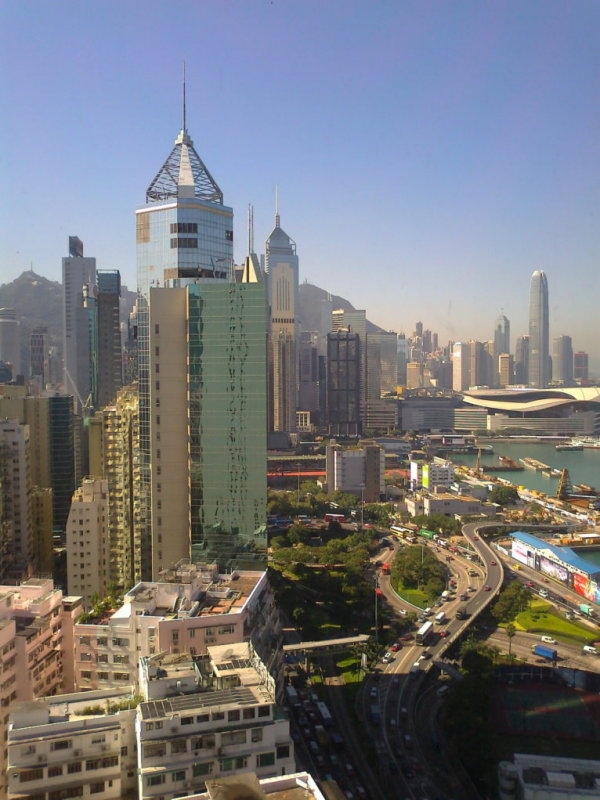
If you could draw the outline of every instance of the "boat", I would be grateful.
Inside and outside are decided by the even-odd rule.
[[[555,445],[555,451],[583,451],[583,443],[574,440],[568,443],[564,443]]]

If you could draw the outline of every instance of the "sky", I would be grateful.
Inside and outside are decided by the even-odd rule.
[[[9,282],[28,269],[58,281],[70,234],[79,236],[100,269],[119,269],[128,288],[135,288],[135,210],[145,203],[145,191],[171,150],[182,123],[182,73],[186,62],[187,126],[197,150],[235,213],[235,257],[241,263],[248,249],[247,210],[253,204],[255,250],[260,253],[274,223],[276,194],[283,228],[297,244],[301,279],[346,298],[379,326],[411,335],[418,320],[446,341],[493,338],[494,321],[502,312],[511,320],[511,340],[528,331],[528,290],[532,271],[542,268],[549,278],[550,336],[571,335],[575,350],[586,350],[600,376],[600,4],[595,0],[413,0],[159,0],[83,2],[76,0],[3,0],[0,9],[0,283]]]

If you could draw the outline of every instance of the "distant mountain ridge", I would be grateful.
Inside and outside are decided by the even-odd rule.
[[[12,282],[0,285],[0,308],[14,308],[21,323],[21,356],[23,366],[28,365],[29,361],[28,345],[31,332],[38,327],[46,327],[48,331],[48,343],[62,351],[62,283],[55,281],[51,281],[31,270],[24,272]],[[354,306],[344,298],[330,293],[312,284],[306,282],[299,285],[299,320],[303,330],[316,332],[320,327],[320,308],[322,301],[331,300],[333,310],[342,308],[346,310],[355,310]],[[122,306],[127,309],[133,306],[136,296],[135,292],[126,292]],[[384,329],[367,320],[367,332],[382,332]]]

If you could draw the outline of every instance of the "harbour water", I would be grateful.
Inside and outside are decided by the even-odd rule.
[[[585,484],[593,487],[600,491],[600,448],[577,451],[557,451],[553,443],[519,442],[512,440],[489,440],[495,450],[492,456],[482,453],[480,461],[482,466],[499,463],[498,456],[507,456],[518,463],[520,459],[528,457],[542,462],[552,468],[559,469],[568,468],[572,484]],[[531,469],[524,469],[523,471],[494,473],[498,476],[513,483],[551,495],[556,492],[558,477],[547,477]],[[476,455],[457,454],[452,460],[456,463],[463,463],[473,467],[477,459]]]

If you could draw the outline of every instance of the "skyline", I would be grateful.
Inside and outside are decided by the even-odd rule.
[[[297,244],[301,279],[346,298],[380,326],[410,335],[418,319],[446,340],[493,338],[494,320],[502,313],[510,319],[512,344],[528,330],[528,288],[534,269],[546,272],[549,288],[550,341],[565,333],[573,338],[573,349],[590,352],[590,373],[600,373],[596,297],[600,295],[598,192],[600,172],[599,101],[600,56],[594,50],[600,15],[597,4],[564,2],[425,4],[384,2],[375,9],[363,2],[218,3],[178,4],[189,20],[172,37],[173,9],[155,1],[144,3],[145,14],[112,1],[86,9],[74,2],[25,2],[2,7],[4,152],[22,154],[1,166],[5,185],[15,189],[3,196],[0,262],[3,284],[29,269],[58,281],[69,235],[79,235],[100,269],[119,269],[128,288],[135,288],[135,211],[181,127],[183,60],[187,78],[187,126],[198,152],[234,210],[235,261],[242,264],[248,248],[247,207],[253,204],[255,250],[260,253],[273,226],[276,186],[282,226]],[[94,31],[94,48],[86,46],[90,29]]]

